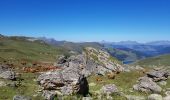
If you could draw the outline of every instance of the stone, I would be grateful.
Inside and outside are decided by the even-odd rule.
[[[139,80],[138,84],[134,85],[133,88],[135,90],[145,92],[159,93],[162,91],[162,88],[154,82],[153,83],[152,79],[145,76],[146,77],[143,77],[139,78]]]
[[[163,97],[161,95],[157,94],[152,94],[148,96],[148,100],[163,100]]]
[[[153,70],[155,71],[151,71],[147,73],[147,76],[153,79],[153,81],[157,82],[167,80],[168,76],[169,76],[168,71],[164,70]]]
[[[114,84],[109,84],[104,86],[103,86],[100,91],[105,94],[107,94],[118,93],[119,91],[116,85]]]
[[[162,99],[164,100],[170,100],[170,96],[167,96]]]
[[[13,98],[13,100],[32,100],[30,97],[26,96],[19,95],[15,95]]]
[[[127,100],[146,100],[146,98],[142,96],[129,95],[127,95],[125,96]]]
[[[44,90],[42,96],[47,100],[54,100],[55,96],[56,96],[56,92],[54,91],[49,91],[45,90],[45,92]]]

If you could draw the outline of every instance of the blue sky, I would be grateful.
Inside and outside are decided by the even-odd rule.
[[[158,40],[170,40],[170,0],[0,0],[0,33],[6,35],[18,35],[38,37],[46,36],[44,37],[54,38],[58,40],[77,41],[99,41],[103,40],[108,41],[122,41],[131,40],[135,41],[144,42]]]

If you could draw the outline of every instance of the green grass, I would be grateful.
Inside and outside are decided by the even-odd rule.
[[[118,88],[119,90],[128,95],[135,95],[142,96],[140,95],[146,96],[149,94],[139,92],[137,91],[129,92],[130,89],[132,89],[133,85],[137,83],[136,81],[137,81],[139,77],[144,76],[144,74],[139,71],[134,71],[132,72],[123,72],[115,76],[117,77],[114,79],[109,79],[105,76],[98,76],[92,75],[92,76],[88,78],[88,82],[91,83],[96,83],[96,85],[94,86],[90,86],[90,91],[91,93],[95,93],[95,92],[100,90],[102,87],[103,86],[107,84],[115,84]],[[114,98],[118,98],[116,99],[114,100],[127,100],[124,97],[116,95],[113,95]],[[99,77],[103,80],[99,82],[96,81],[96,79],[97,77]]]
[[[1,38],[3,39],[0,39],[0,60],[11,60],[16,62],[17,61],[23,60],[30,61],[55,61],[56,59],[56,55],[61,54],[67,53],[67,51],[61,48],[54,47],[46,44],[42,42],[33,41],[35,42],[33,42],[22,39],[5,38]]]
[[[133,63],[136,65],[149,66],[154,66],[152,65],[159,66],[170,66],[170,61],[169,63],[170,58],[170,54],[166,54],[168,55],[163,55],[155,57],[148,58],[143,60],[137,61],[139,62]]]
[[[22,95],[31,97],[33,100],[42,100],[43,98],[42,99],[41,94],[36,95],[38,96],[32,96],[36,94],[37,94],[38,86],[38,85],[35,80],[37,77],[37,75],[33,73],[22,73],[22,74],[21,78],[24,79],[21,83],[21,86],[17,87],[12,87],[6,86],[0,87],[0,100],[12,100],[13,96],[16,95]],[[11,81],[4,80],[2,81],[9,82]]]

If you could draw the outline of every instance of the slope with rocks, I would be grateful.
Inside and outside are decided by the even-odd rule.
[[[61,68],[61,70],[54,71],[50,71],[42,74],[38,77],[38,80],[37,80],[40,86],[43,87],[43,91],[42,89],[43,94],[46,99],[50,99],[55,97],[55,95],[70,95],[74,93],[79,94],[83,94],[81,95],[85,96],[89,93],[89,89],[88,82],[86,78],[87,77],[95,73],[95,74],[100,75],[104,75],[109,72],[111,73],[114,72],[119,71],[123,71],[123,67],[119,64],[117,60],[111,57],[107,52],[90,47],[86,47],[88,48],[85,48],[83,53],[81,54],[75,55],[69,56],[71,57],[60,56],[56,64],[54,65],[62,67]]]

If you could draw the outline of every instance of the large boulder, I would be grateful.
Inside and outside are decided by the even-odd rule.
[[[134,90],[145,92],[159,93],[162,91],[162,88],[153,81],[152,79],[145,76],[146,77],[143,77],[139,78],[139,80],[138,84],[137,84],[133,86]]]
[[[164,69],[160,70],[157,70],[151,71],[147,73],[147,76],[153,79],[153,81],[157,82],[167,80],[168,76],[169,76],[169,72],[166,70],[162,70]]]
[[[43,90],[47,90],[49,91],[53,90],[57,90],[61,92],[63,96],[64,95],[69,95],[75,93],[84,95],[88,94],[89,90],[88,82],[87,81],[86,77],[85,77],[79,73],[78,69],[74,68],[71,68],[69,67],[63,70],[60,70],[51,72],[47,72],[40,75],[37,80],[40,85],[41,86],[45,89]]]

